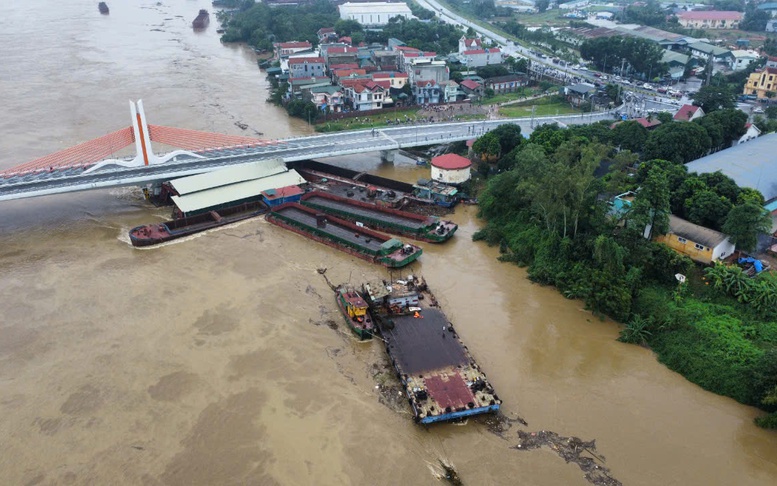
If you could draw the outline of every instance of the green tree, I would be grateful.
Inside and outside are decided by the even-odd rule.
[[[745,10],[745,14],[743,19],[740,23],[740,30],[763,32],[770,18],[770,13],[764,10],[759,10],[756,2],[749,2]]]
[[[664,159],[679,163],[685,163],[699,158],[708,152],[710,148],[710,139],[705,129],[696,123],[679,123],[663,124],[659,126],[650,133],[645,144],[644,154],[646,159]]]
[[[623,150],[628,150],[636,153],[642,150],[648,137],[648,130],[636,121],[631,120],[618,123],[612,131],[613,139],[614,144]]]
[[[666,173],[655,165],[650,169],[647,177],[642,183],[638,191],[629,215],[630,220],[634,221],[637,230],[641,231],[647,226],[651,226],[651,234],[656,235],[666,234],[669,229],[670,201],[669,183]]]
[[[492,132],[488,132],[476,140],[473,145],[473,151],[480,156],[482,160],[486,161],[498,159],[501,155],[501,149],[499,137]]]
[[[725,234],[729,235],[738,248],[747,252],[753,251],[756,247],[758,235],[762,233],[769,233],[771,229],[771,218],[768,212],[760,205],[751,201],[739,204],[731,208],[722,229]]]
[[[725,198],[720,196],[711,190],[707,189],[695,193],[691,198],[686,201],[687,219],[692,222],[711,229],[720,230],[732,206],[730,202]]]
[[[549,6],[550,2],[549,0],[536,0],[535,3],[535,7],[539,10],[537,11],[541,13],[547,10]]]
[[[716,110],[725,109],[730,109],[735,107],[735,95],[724,85],[720,86],[716,85],[708,85],[702,87],[693,97],[693,104],[701,107],[706,114],[710,114]]]

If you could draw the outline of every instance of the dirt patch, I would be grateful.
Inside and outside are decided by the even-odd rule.
[[[611,476],[608,468],[604,466],[605,458],[596,451],[595,439],[587,442],[575,437],[565,437],[550,431],[529,432],[523,431],[518,431],[519,442],[510,448],[523,451],[537,449],[546,446],[555,452],[568,463],[576,463],[585,473],[585,478],[591,483],[597,486],[622,486],[621,482]]]

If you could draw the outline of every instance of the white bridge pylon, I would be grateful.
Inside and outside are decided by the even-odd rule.
[[[134,158],[130,160],[112,159],[107,159],[96,164],[84,172],[84,174],[94,172],[105,166],[111,165],[131,168],[132,167],[137,167],[163,164],[179,156],[184,155],[194,158],[202,159],[203,157],[190,151],[182,150],[178,150],[165,154],[161,157],[153,153],[150,136],[150,133],[143,107],[142,99],[135,102],[130,100],[129,103],[132,120],[132,124],[136,154]]]

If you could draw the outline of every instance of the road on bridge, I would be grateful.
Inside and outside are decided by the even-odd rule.
[[[531,133],[532,129],[540,124],[557,123],[561,126],[592,123],[613,118],[612,113],[601,112],[590,114],[529,118],[482,120],[466,122],[406,125],[368,130],[341,132],[278,140],[273,143],[264,142],[261,146],[235,147],[198,152],[199,158],[183,156],[159,165],[134,167],[106,166],[92,172],[82,168],[34,172],[0,177],[0,201],[103,188],[127,186],[145,186],[189,175],[206,172],[229,166],[264,160],[281,159],[286,162],[353,154],[439,144],[472,139],[505,124],[518,124],[525,134]]]

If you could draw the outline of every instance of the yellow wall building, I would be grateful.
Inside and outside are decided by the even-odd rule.
[[[665,235],[656,236],[655,241],[666,244],[674,250],[689,257],[693,260],[700,263],[709,264],[714,261],[721,260],[733,253],[736,246],[730,241],[728,236],[719,232],[687,221],[670,214],[670,231]]]
[[[767,92],[777,93],[777,67],[770,67],[766,66],[763,70],[752,73],[748,78],[743,93],[747,95],[750,94],[755,94],[759,98],[767,98]]]

